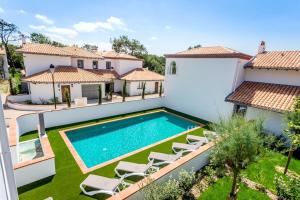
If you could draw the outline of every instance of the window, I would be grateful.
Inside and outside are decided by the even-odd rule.
[[[106,69],[111,69],[111,61],[107,61],[106,64]]]
[[[98,69],[98,61],[93,61],[93,69]]]
[[[234,114],[240,114],[241,116],[245,116],[247,110],[247,106],[235,104],[234,107]]]
[[[138,87],[137,85],[137,89],[142,89],[143,85],[143,82],[139,82]]]
[[[84,68],[84,61],[82,60],[77,60],[77,67],[80,68]]]
[[[174,75],[178,72],[177,71],[176,63],[177,62],[173,61],[170,63],[169,70],[169,74]]]

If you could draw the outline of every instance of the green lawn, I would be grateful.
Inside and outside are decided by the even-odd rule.
[[[274,178],[276,174],[281,175],[275,171],[275,166],[280,166],[284,167],[287,160],[287,156],[281,154],[276,152],[271,151],[267,151],[264,156],[254,163],[247,167],[242,173],[245,176],[251,180],[261,184],[267,188],[271,190],[276,194],[276,189],[274,183]],[[232,184],[230,178],[226,177],[228,178],[223,178],[219,180],[213,185],[208,188],[199,198],[199,200],[212,199],[226,199],[226,195],[228,195],[230,190],[231,184]],[[262,193],[248,188],[243,184],[242,184],[238,195],[238,199],[242,200],[243,199],[270,199],[266,195]],[[300,161],[293,158],[288,169],[292,170],[300,175]]]
[[[91,124],[112,119],[121,118],[128,115],[123,115],[110,118],[94,120],[88,122],[80,123],[53,128],[47,130],[48,137],[49,139],[55,155],[56,173],[53,177],[19,188],[19,195],[20,199],[37,200],[44,199],[51,196],[56,200],[77,199],[103,199],[103,196],[97,196],[93,198],[83,195],[78,185],[89,175],[87,174],[83,175],[73,157],[67,148],[59,133],[60,130],[77,127],[84,125]],[[150,152],[153,151],[168,153],[172,153],[171,146],[173,142],[186,142],[185,139],[186,135],[183,135],[171,140],[126,158],[123,160],[141,163],[147,163],[147,158]],[[116,162],[90,173],[109,177],[115,177],[114,169],[118,162]],[[37,137],[37,135],[34,131],[21,137],[21,140],[27,140]],[[202,128],[194,131],[188,134],[202,135],[203,130]],[[205,124],[205,121],[197,120]],[[145,113],[146,111],[138,113]]]
[[[231,187],[231,179],[228,177],[224,177],[226,178],[219,179],[215,184],[211,186],[203,193],[201,195],[198,199],[199,200],[225,200],[230,191]],[[240,190],[238,194],[238,200],[265,200],[269,200],[270,198],[266,195],[260,192],[251,189],[247,187],[243,184],[240,185]]]

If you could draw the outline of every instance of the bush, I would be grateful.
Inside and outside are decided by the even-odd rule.
[[[161,184],[156,183],[152,183],[145,188],[144,191],[144,199],[147,200],[177,200],[181,194],[181,191],[179,187],[179,183],[178,181],[174,179],[171,179],[166,182]]]
[[[289,179],[285,179],[281,176],[276,176],[275,175],[274,182],[276,186],[277,194],[279,197],[279,199],[284,200],[286,199],[291,200],[295,200],[300,199],[300,180],[299,178],[295,178],[287,177]]]
[[[208,166],[206,168],[205,166],[204,173],[206,175],[206,179],[208,183],[208,185],[211,185],[215,183],[216,181],[217,171],[216,173],[215,169],[212,168],[214,167]]]
[[[192,172],[185,171],[187,170],[182,170],[179,174],[179,186],[184,196],[190,196],[191,192],[191,189],[196,182],[196,177],[195,172],[191,171]]]

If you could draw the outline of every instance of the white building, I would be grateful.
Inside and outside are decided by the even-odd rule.
[[[126,78],[120,79],[123,74],[133,73],[137,69],[141,69],[144,61],[133,56],[111,52],[101,52],[97,53],[88,51],[74,46],[64,47],[57,47],[45,44],[24,44],[22,48],[17,51],[23,53],[26,77],[22,80],[29,83],[29,89],[32,103],[45,103],[53,100],[53,90],[52,75],[49,69],[52,64],[55,68],[53,76],[55,84],[54,88],[56,96],[60,102],[64,102],[66,99],[65,95],[67,90],[70,95],[72,101],[78,97],[86,97],[89,99],[97,99],[99,94],[99,84],[102,88],[102,97],[107,96],[112,87],[114,92],[121,92],[123,83]],[[143,69],[142,72],[144,79],[138,81],[146,82],[146,89],[147,93],[157,93],[156,87],[151,83],[159,79],[159,82],[163,81],[163,77],[155,72],[151,73],[150,79],[146,76],[150,73]],[[134,91],[132,84],[130,84],[127,93],[130,96],[140,94]],[[153,75],[159,77],[153,79]]]
[[[9,77],[8,64],[6,55],[5,50],[5,49],[0,47],[0,79],[8,79]]]
[[[216,122],[220,116],[231,116],[235,111],[244,114],[247,119],[254,119],[260,117],[264,119],[264,129],[280,135],[284,127],[283,113],[291,109],[293,104],[294,97],[300,95],[300,51],[283,51],[267,52],[263,51],[252,58],[248,55],[223,47],[202,47],[174,54],[170,54],[166,55],[166,81],[165,86],[166,106],[204,119],[209,121]]]

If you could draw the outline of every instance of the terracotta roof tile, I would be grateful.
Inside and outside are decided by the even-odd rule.
[[[54,79],[56,83],[92,83],[97,82],[110,81],[111,79],[106,78],[101,75],[87,71],[88,70],[80,69],[75,67],[67,66],[59,66],[55,68],[54,77]],[[52,76],[50,70],[46,70],[26,77],[23,79],[25,82],[40,83],[52,83]]]
[[[97,52],[97,54],[103,56],[104,58],[111,59],[118,59],[133,60],[138,60],[142,61],[142,59],[140,59],[134,56],[127,54],[122,53],[118,53],[114,51],[104,51],[102,52]]]
[[[162,81],[164,80],[164,76],[149,70],[144,68],[136,68],[122,75],[121,78],[122,80],[135,81]]]
[[[117,79],[119,78],[119,74],[114,70],[102,69],[85,69],[88,71],[96,74],[101,76],[106,79]]]
[[[226,99],[226,101],[241,104],[247,105],[263,109],[270,110],[278,112],[283,112],[287,111],[291,109],[293,105],[295,97],[300,95],[300,86],[294,86],[277,84],[267,83],[254,82],[244,81],[236,90],[236,91],[229,95]]]
[[[72,54],[64,50],[60,47],[56,47],[48,44],[39,44],[31,43],[27,43],[23,45],[22,48],[17,50],[17,52],[32,54],[52,55],[61,56],[72,56]]]
[[[72,57],[77,57],[88,58],[92,58],[99,59],[103,58],[102,56],[92,52],[86,50],[75,46],[70,46],[66,47],[62,47],[62,49],[70,53],[71,55],[72,53]]]
[[[256,55],[254,59],[249,62],[245,67],[259,69],[272,69],[293,70],[300,70],[300,51],[270,51],[272,52],[267,52],[261,53]]]
[[[209,47],[203,47],[195,48],[188,50],[187,50],[173,54],[166,54],[165,57],[170,58],[236,58],[247,59],[251,59],[252,56],[242,53],[232,49],[220,46],[213,46]]]

